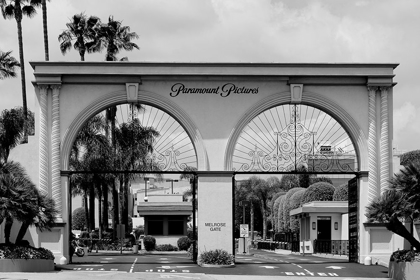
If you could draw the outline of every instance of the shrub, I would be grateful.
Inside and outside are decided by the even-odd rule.
[[[179,238],[177,242],[177,247],[178,245],[179,250],[184,251],[188,250],[188,249],[190,246],[192,242],[191,241],[188,237],[182,237],[180,238]]]
[[[290,231],[290,210],[292,209],[291,206],[291,197],[297,192],[302,190],[306,190],[303,188],[293,188],[286,193],[285,197],[285,201],[283,205],[284,225],[285,231]]]
[[[54,260],[54,255],[50,250],[43,248],[36,248],[29,246],[22,246],[11,244],[0,244],[0,259],[43,259]]]
[[[155,249],[157,251],[178,251],[178,248],[170,244],[160,244],[162,245],[157,245]]]
[[[80,208],[75,209],[72,214],[72,229],[75,230],[81,230],[85,227],[86,223],[86,219],[85,210],[83,207],[78,207]]]
[[[143,240],[143,243],[146,251],[150,251],[155,250],[156,244],[156,239],[154,237],[147,235],[149,236],[145,236]]]
[[[309,202],[316,201],[332,201],[333,195],[335,190],[334,186],[328,183],[324,182],[319,182],[312,185],[307,189],[306,190],[302,198],[302,200],[301,205],[302,205]]]
[[[217,250],[206,251],[201,254],[200,253],[199,262],[201,264],[208,264],[223,265],[227,265],[234,264],[234,256],[228,253],[227,251],[219,249],[215,249]]]
[[[290,210],[296,209],[300,207],[302,199],[306,190],[304,189],[296,192],[291,196],[290,201]],[[299,232],[300,228],[300,219],[295,217],[296,216],[292,216],[291,218],[290,216],[290,230],[293,232]]]
[[[418,161],[420,161],[420,150],[414,150],[409,152],[408,152],[401,155],[400,160],[400,164],[404,166],[406,166],[413,162]]]
[[[311,180],[311,185],[319,182],[326,182],[332,185],[333,184],[331,179],[328,177],[312,177]]]
[[[345,184],[338,186],[335,190],[333,196],[333,201],[348,201],[348,185],[346,184]]]

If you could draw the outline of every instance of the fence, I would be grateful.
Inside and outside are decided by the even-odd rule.
[[[339,255],[348,255],[349,253],[349,241],[347,240],[314,240],[314,253],[321,253]]]
[[[272,241],[258,241],[257,246],[258,249],[273,250],[277,249],[290,250],[293,252],[299,252],[299,241],[284,242]]]

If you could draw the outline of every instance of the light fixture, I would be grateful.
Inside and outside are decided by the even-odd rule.
[[[335,222],[334,225],[334,229],[337,230],[338,230],[338,222]]]
[[[316,222],[312,222],[312,229],[315,230],[316,228]]]

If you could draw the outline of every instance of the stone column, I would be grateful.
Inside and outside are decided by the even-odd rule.
[[[60,85],[52,85],[52,122],[51,145],[51,149],[52,153],[51,158],[52,162],[51,163],[52,187],[52,198],[54,199],[58,213],[57,218],[62,220],[62,205],[61,182],[61,177],[60,172],[61,168],[60,153],[60,144],[61,140],[60,131],[60,107],[59,103]]]
[[[380,87],[381,95],[381,110],[380,114],[381,118],[380,143],[380,189],[381,195],[385,191],[388,186],[389,174],[389,141],[388,124],[389,126],[388,117],[388,87]]]
[[[378,197],[377,162],[378,158],[377,157],[377,142],[376,135],[377,131],[376,124],[376,92],[378,88],[376,87],[368,86],[369,98],[369,119],[368,144],[369,166],[369,177],[368,204]]]
[[[40,96],[40,103],[39,134],[39,189],[42,193],[47,194],[49,193],[49,188],[48,184],[49,180],[48,173],[49,164],[48,137],[48,105],[47,101],[48,91],[48,85],[38,85]]]

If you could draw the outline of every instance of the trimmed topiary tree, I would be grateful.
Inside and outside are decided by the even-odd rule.
[[[145,236],[143,240],[143,243],[146,251],[150,251],[155,250],[156,244],[156,240],[153,236],[147,235],[149,236]]]
[[[293,188],[286,193],[285,197],[285,201],[283,205],[283,213],[284,227],[286,232],[290,231],[290,219],[291,201],[291,197],[297,192],[301,190],[306,190],[303,188]]]
[[[305,192],[302,198],[301,206],[306,203],[314,201],[332,201],[335,189],[334,186],[328,183],[324,182],[319,182],[310,186]]]
[[[335,191],[333,195],[333,201],[348,201],[348,184],[344,184],[339,186],[335,189]]]
[[[273,214],[274,224],[274,228],[277,233],[278,229],[278,215],[279,207],[281,199],[284,195],[280,196],[275,200],[275,202],[273,208]]]
[[[190,246],[192,242],[191,241],[188,237],[182,237],[178,239],[177,244],[178,247],[180,251],[187,251]]]
[[[86,218],[85,211],[84,207],[80,207],[76,209],[75,209],[72,214],[72,229],[75,230],[83,230],[86,224]]]
[[[278,223],[277,221],[278,228],[278,232],[284,232],[285,230],[283,216],[283,206],[285,202],[285,195],[284,195],[280,197],[279,209],[278,210]]]
[[[290,211],[294,209],[296,209],[300,207],[302,199],[306,190],[307,189],[302,189],[304,190],[299,190],[292,195],[290,199]],[[291,217],[290,218],[290,228],[291,232],[299,232],[300,230],[300,219],[297,218],[293,216]]]
[[[321,177],[312,177],[311,180],[311,185],[319,182],[326,182],[332,184],[333,184],[331,179],[329,177],[325,177],[323,176]]]

